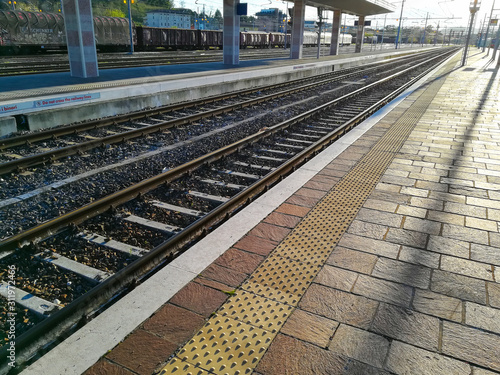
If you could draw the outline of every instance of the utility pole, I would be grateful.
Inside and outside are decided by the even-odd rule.
[[[396,40],[395,49],[398,49],[399,38],[401,29],[401,25],[403,13],[404,6],[405,0],[403,0],[402,3],[401,11],[400,15],[399,22],[398,30]]]
[[[321,36],[323,20],[323,9],[319,7],[318,9],[317,7],[318,16],[319,20],[318,24],[319,28],[318,37],[318,42],[317,59],[321,58],[320,57],[321,45]]]
[[[491,10],[489,19],[486,31],[485,40],[485,44],[484,44],[482,52],[484,53],[485,51],[490,26],[493,15],[493,13],[495,5],[495,0],[493,2],[492,8]],[[489,54],[489,48],[488,46],[488,50],[487,57]]]
[[[382,34],[381,49],[383,49],[384,38],[386,23],[387,15],[386,13],[384,20],[384,24]]]
[[[429,13],[427,13],[425,21],[424,30],[422,40],[422,42],[421,47],[422,45],[422,48],[425,43],[426,29],[429,16]]]
[[[471,12],[469,28],[464,48],[464,50],[462,62],[462,67],[466,64],[468,48],[469,46],[470,38],[474,21],[475,14],[476,14],[480,7],[480,0],[473,0],[470,4],[470,14]]]
[[[123,0],[128,2],[128,15],[129,25],[130,43],[130,53],[128,54],[132,54],[134,53],[133,36],[132,24],[131,7],[131,2],[133,2],[133,0]]]

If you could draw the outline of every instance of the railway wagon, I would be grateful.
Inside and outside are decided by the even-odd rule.
[[[17,10],[15,11],[0,11],[0,54],[34,53],[49,49],[66,49],[66,40],[64,23],[64,19],[62,15],[57,13],[35,12],[30,12]],[[94,19],[94,30],[97,48],[101,50],[125,50],[130,44],[130,38],[128,20],[124,18],[95,16]]]
[[[249,47],[258,48],[269,48],[270,39],[270,35],[268,32],[254,31],[251,32],[245,31],[240,32],[240,48],[245,48]]]
[[[51,48],[59,48],[66,45],[65,31],[64,26],[64,19],[60,14],[27,12],[19,10],[14,11],[0,11],[0,54],[32,53],[36,51]]]
[[[222,31],[183,29],[174,29],[143,26],[136,27],[137,39],[136,50],[143,51],[154,50],[160,48],[176,50],[179,49],[187,50],[198,49],[208,49],[213,47],[222,48]]]
[[[318,32],[308,32],[304,32],[303,45],[312,47],[313,46],[317,46],[318,36]],[[341,33],[339,36],[339,45],[343,46],[346,45],[351,45],[353,37],[349,34]],[[331,35],[330,31],[325,33],[322,33],[321,38],[321,44],[327,45],[331,45]]]

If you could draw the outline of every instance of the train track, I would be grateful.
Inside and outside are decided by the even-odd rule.
[[[124,115],[55,128],[19,136],[0,139],[0,175],[20,171],[73,155],[78,154],[100,147],[132,139],[156,132],[191,124],[203,119],[231,112],[240,108],[248,107],[282,97],[313,89],[340,81],[368,75],[381,68],[382,64],[376,63],[360,68],[353,68],[310,78],[301,79],[263,87],[258,87],[195,101],[131,113]],[[383,65],[386,70],[404,63],[411,63],[418,59],[425,59],[427,54],[396,59]],[[229,105],[223,103],[228,100],[233,100]]]
[[[26,266],[18,273],[45,307],[38,314],[48,316],[16,339],[16,347],[19,358],[28,358],[37,346],[54,340],[60,333],[106,304],[110,297],[138,282],[157,267],[173,258],[186,249],[187,245],[232,214],[310,158],[339,138],[392,99],[455,51],[449,50],[442,54],[392,73],[279,123],[262,129],[236,141],[60,216],[0,242],[0,265],[21,264]],[[49,289],[60,290],[56,300],[51,301],[43,299]],[[110,258],[114,253],[118,256],[95,269],[96,258]],[[28,268],[38,269],[34,274],[29,274]],[[5,359],[6,348],[2,348],[2,354]],[[132,241],[134,232],[139,235]],[[46,282],[39,275],[46,276]]]
[[[134,67],[141,67],[167,65],[186,64],[210,62],[218,62],[222,61],[222,51],[214,50],[209,51],[179,52],[137,53],[133,56],[122,54],[111,55],[109,54],[98,56],[99,69],[112,69]],[[54,55],[50,56],[3,58],[0,59],[0,77],[46,73],[65,72],[69,71],[69,64],[67,60],[67,55]],[[285,50],[281,48],[274,48],[270,50],[256,49],[246,49],[240,51],[240,60],[266,59],[270,58],[270,51],[273,58],[279,58],[288,57],[290,53],[289,49]],[[305,55],[316,56],[316,48],[305,48]],[[345,53],[352,52],[354,47],[342,47],[341,52]],[[323,47],[323,54],[328,54],[327,47]]]

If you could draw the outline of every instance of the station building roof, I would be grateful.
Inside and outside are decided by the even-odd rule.
[[[383,0],[306,0],[306,4],[315,7],[321,7],[328,10],[340,10],[344,13],[360,16],[366,16],[389,13],[395,11],[395,6],[387,1]]]

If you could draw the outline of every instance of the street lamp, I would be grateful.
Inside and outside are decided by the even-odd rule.
[[[405,0],[403,0],[402,3],[401,12],[399,20],[399,24],[398,29],[396,40],[395,49],[398,49],[399,38],[400,34],[402,18],[404,6]]]
[[[470,18],[470,23],[468,33],[466,40],[463,56],[462,63],[463,67],[466,63],[467,55],[470,39],[471,34],[474,20],[475,14],[479,11],[480,7],[481,0],[472,0],[469,7],[471,15]]]
[[[130,43],[130,53],[128,54],[132,54],[134,53],[133,38],[132,21],[131,10],[131,3],[134,3],[134,0],[122,0],[125,1],[123,2],[128,4],[128,17],[129,23]]]

